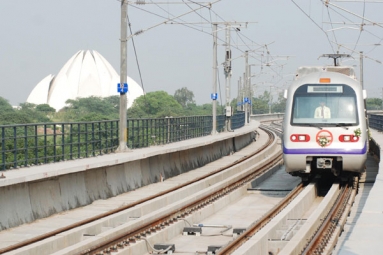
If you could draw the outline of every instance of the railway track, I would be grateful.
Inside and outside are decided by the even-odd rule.
[[[344,225],[353,203],[357,192],[357,187],[359,179],[355,177],[353,180],[353,183],[350,183],[341,188],[340,192],[336,200],[331,209],[325,218],[315,234],[305,248],[302,254],[331,254],[337,242],[339,236],[342,231]]]
[[[255,152],[242,158],[231,164],[217,170],[212,173],[203,176],[185,185],[182,185],[179,190],[187,186],[208,178],[212,178],[216,179],[218,175],[230,175],[233,177],[227,178],[223,178],[218,182],[201,192],[204,194],[193,194],[191,199],[182,207],[176,206],[164,215],[160,217],[156,218],[151,221],[145,221],[144,225],[137,229],[131,228],[111,242],[109,240],[104,243],[99,243],[95,246],[85,250],[80,254],[103,254],[123,248],[131,243],[135,243],[144,239],[147,235],[160,230],[169,225],[188,216],[232,192],[242,186],[246,184],[257,176],[266,171],[272,166],[278,163],[281,159],[281,154],[276,152],[274,156],[265,160],[256,167],[251,166],[249,162],[269,149],[272,144],[276,144],[274,135],[269,130],[264,130],[269,138],[265,145]],[[236,173],[239,165],[250,165],[247,171],[240,173]],[[157,211],[156,214],[162,214]]]
[[[296,196],[292,202],[290,197],[286,197],[280,204],[263,217],[248,228],[246,232],[229,243],[218,251],[217,254],[331,254],[350,210],[353,199],[355,196],[355,189],[351,186],[343,186],[340,188],[338,183],[333,184],[327,193],[325,197],[316,197],[317,183],[312,183],[304,188],[300,186],[289,195]],[[284,207],[283,211],[279,210],[279,207]]]
[[[171,235],[175,236],[182,232],[187,222],[198,222],[205,217],[206,211],[216,208],[215,214],[224,208],[222,204],[231,197],[239,198],[251,181],[265,173],[273,166],[281,162],[280,146],[274,134],[282,131],[279,123],[273,123],[269,125],[262,125],[263,132],[269,137],[262,147],[252,153],[248,153],[234,162],[210,172],[191,179],[186,183],[165,190],[156,195],[140,199],[128,205],[68,226],[55,231],[20,243],[16,246],[8,247],[7,254],[40,254],[41,247],[50,246],[46,254],[148,254],[147,251],[166,254],[167,250],[181,252],[175,249],[175,245],[167,242]],[[254,254],[254,251],[260,251],[260,254],[330,254],[342,229],[341,223],[344,223],[356,190],[349,187],[339,189],[338,183],[332,186],[325,197],[317,197],[317,185],[313,183],[305,187],[301,183],[297,187],[260,217],[236,234],[230,237],[230,241],[225,241],[225,245],[213,246],[203,251],[195,251],[189,254]],[[277,231],[284,234],[278,236]],[[332,206],[336,202],[341,204]],[[326,240],[321,243],[317,240]]]
[[[67,226],[5,248],[1,249],[0,253],[19,254],[29,249],[29,254],[38,254],[39,247],[45,246],[58,247],[53,250],[48,250],[47,255],[56,252],[63,254],[105,254],[120,249],[138,241],[150,234],[156,232],[216,200],[243,185],[281,160],[281,155],[278,151],[278,145],[272,133],[265,129],[265,133],[269,137],[267,142],[258,150],[244,156],[235,162],[193,179],[185,183],[161,192],[157,195],[144,198],[125,206],[91,218]],[[153,213],[149,212],[141,213],[138,217],[134,216],[138,210],[147,211],[149,203],[159,204],[173,196],[173,203],[167,202],[165,208],[160,206],[158,210],[153,208]],[[57,244],[63,237],[75,232],[72,242],[63,245]],[[110,227],[106,222],[114,222],[117,221],[125,221],[125,224],[115,223],[110,224],[119,225]],[[230,182],[225,179],[228,175],[234,176]],[[110,228],[110,231],[100,231],[101,228]],[[238,172],[238,165],[246,170]],[[190,193],[194,194],[185,202]],[[204,179],[206,184],[200,184]],[[258,165],[257,169],[253,168]],[[203,187],[204,185],[210,188]]]

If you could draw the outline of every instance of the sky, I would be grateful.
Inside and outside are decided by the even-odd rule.
[[[131,1],[128,7],[128,16],[133,34],[140,30],[144,31],[128,40],[128,75],[141,85],[146,93],[154,91],[163,90],[172,95],[178,89],[186,87],[194,93],[196,104],[211,103],[210,95],[213,91],[213,42],[211,22],[219,22],[217,51],[218,75],[218,91],[220,103],[225,104],[225,79],[223,67],[227,39],[224,22],[237,23],[230,27],[230,46],[232,53],[232,73],[230,91],[230,98],[236,98],[238,93],[238,81],[245,71],[244,51],[249,51],[249,63],[251,67],[251,83],[256,96],[270,90],[276,99],[276,94],[287,88],[299,66],[315,66],[332,64],[332,60],[327,58],[319,58],[322,54],[339,53],[351,54],[353,58],[343,59],[341,64],[354,66],[360,79],[360,63],[363,63],[363,85],[369,97],[383,98],[383,44],[383,17],[383,1],[379,0],[329,1],[328,5],[319,0],[221,0],[209,2],[181,0],[141,0],[136,2]],[[44,78],[50,74],[56,75],[67,61],[79,50],[96,50],[120,73],[120,42],[121,2],[116,0],[2,0],[0,6],[0,96],[6,99],[13,105],[24,103],[32,89]],[[360,51],[363,51],[363,62],[360,61]],[[201,7],[211,2],[211,8]],[[174,18],[184,14],[181,18]]]

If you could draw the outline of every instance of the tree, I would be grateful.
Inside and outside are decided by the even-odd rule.
[[[175,100],[184,108],[188,106],[190,104],[195,104],[194,97],[194,93],[186,88],[187,87],[183,87],[183,88],[176,90],[174,96]]]
[[[39,104],[41,105],[37,105],[35,109],[36,109],[36,111],[42,112],[47,113],[45,114],[51,113],[56,111],[56,109],[52,107],[48,104]]]
[[[135,100],[131,108],[129,108],[127,113],[129,118],[158,118],[168,116],[182,116],[182,106],[176,101],[174,97],[163,91],[157,91],[155,92],[150,92],[145,95],[141,96]]]
[[[36,118],[34,111],[34,104],[27,103],[23,104],[20,104],[20,110],[17,110],[12,107],[7,100],[1,97],[0,98],[0,124],[4,125],[19,124],[33,123]]]
[[[382,99],[376,98],[367,98],[366,103],[367,110],[380,110],[382,107]]]
[[[8,100],[4,99],[5,98],[0,97],[0,112],[5,112],[3,111],[9,112],[10,110],[10,112],[14,111],[14,110],[11,104],[9,104]]]
[[[46,112],[42,112],[37,110],[37,105],[32,103],[26,102],[24,103],[20,103],[19,105],[19,109],[15,111],[20,115],[18,116],[24,115],[26,116],[24,121],[29,120],[31,120],[28,122],[16,122],[13,124],[32,123],[42,123],[51,122],[50,118],[48,117]],[[52,108],[54,113],[55,112],[54,108]],[[47,106],[51,108],[48,104]]]
[[[36,106],[37,105],[32,103],[26,102],[25,103],[21,103],[19,104],[20,110],[34,110]]]
[[[8,111],[10,112],[0,112],[0,124],[3,125],[23,124],[33,123],[34,122],[33,120],[28,113],[21,111],[12,111],[14,112]]]
[[[110,97],[103,98],[104,102],[108,104],[115,110],[117,111],[115,112],[119,112],[120,102],[120,96],[108,96]]]
[[[264,114],[269,112],[269,106],[268,106],[270,98],[270,94],[269,91],[264,91],[263,95],[259,95],[258,98],[253,98],[253,113],[256,114]]]
[[[273,111],[274,112],[283,113],[285,112],[286,100],[283,95],[284,93],[285,92],[280,92],[278,95],[278,101],[275,103],[274,103],[272,107]]]
[[[74,100],[69,98],[66,102],[67,106],[63,108],[57,116],[63,121],[81,121],[85,119],[91,121],[103,120],[112,119],[119,119],[119,105],[118,96],[111,96],[113,97],[102,98],[98,97],[78,98]],[[99,117],[102,119],[97,119]]]

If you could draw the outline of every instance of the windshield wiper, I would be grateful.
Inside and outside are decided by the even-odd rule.
[[[317,125],[306,123],[301,123],[297,125],[304,126],[315,127],[321,130],[323,129],[323,128]]]
[[[353,125],[349,124],[351,123],[340,123],[336,124],[336,127],[344,127],[347,131],[348,129],[348,127]]]

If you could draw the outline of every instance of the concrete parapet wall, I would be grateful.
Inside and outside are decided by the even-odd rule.
[[[97,157],[20,169],[4,172],[5,179],[0,179],[0,231],[14,227],[72,209],[87,205],[99,199],[106,199],[130,191],[149,184],[161,181],[161,178],[169,178],[202,166],[238,150],[253,142],[256,137],[255,131],[259,124],[254,122],[253,124],[234,132],[199,138],[162,146],[156,146],[124,153],[119,153]]]
[[[283,119],[284,115],[284,113],[273,113],[269,114],[263,114],[251,115],[250,118],[251,120],[262,121],[268,121],[280,119],[280,120]]]

